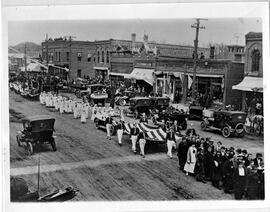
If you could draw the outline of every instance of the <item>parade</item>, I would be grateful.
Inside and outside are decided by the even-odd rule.
[[[265,200],[264,117],[263,74],[261,57],[262,51],[262,34],[259,27],[243,31],[242,44],[227,44],[223,46],[217,43],[199,46],[199,30],[203,30],[202,24],[221,21],[196,18],[191,28],[196,30],[194,45],[172,44],[149,40],[156,37],[149,32],[137,35],[143,40],[137,40],[136,33],[128,31],[130,39],[78,40],[71,36],[51,37],[47,33],[45,39],[40,44],[41,53],[37,56],[27,56],[28,49],[25,43],[23,59],[17,52],[9,55],[10,62],[8,84],[9,88],[10,176],[11,202],[84,201],[137,200]],[[220,22],[227,26],[231,26],[226,21]],[[15,47],[9,47],[10,51]]]

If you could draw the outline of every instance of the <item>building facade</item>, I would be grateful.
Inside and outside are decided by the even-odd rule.
[[[245,61],[245,76],[242,81],[242,82],[235,86],[233,88],[242,91],[242,110],[248,112],[251,114],[257,113],[255,114],[263,115],[263,73],[262,40],[262,33],[251,32],[246,34],[245,38],[246,42]]]
[[[42,43],[42,58],[45,63],[69,69],[68,73],[68,78],[71,80],[81,77],[87,76],[92,77],[100,76],[105,79],[109,76],[111,65],[111,59],[113,54],[117,54],[121,56],[127,55],[142,56],[150,54],[172,57],[192,58],[193,47],[189,46],[166,44],[161,44],[148,41],[148,36],[144,34],[143,41],[136,41],[136,33],[132,33],[131,40],[121,40],[113,39],[94,41],[76,41],[69,38],[65,38],[49,39]],[[199,48],[198,51],[203,53],[205,57],[209,57],[209,48]],[[115,73],[119,70],[114,69]]]

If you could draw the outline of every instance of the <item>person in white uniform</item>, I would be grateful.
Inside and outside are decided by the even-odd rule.
[[[134,153],[135,155],[136,153],[136,144],[138,139],[139,131],[140,133],[138,126],[137,128],[137,124],[134,122],[131,129],[130,133],[132,146],[132,150]]]
[[[97,105],[95,104],[92,108],[91,116],[91,120],[94,121],[95,115],[97,111]]]
[[[61,99],[59,103],[59,106],[60,114],[63,114],[64,112],[64,99]]]
[[[74,105],[74,111],[73,112],[75,120],[76,119],[78,118],[78,108],[77,103],[78,105],[77,101]]]
[[[118,143],[120,147],[122,144],[122,139],[124,127],[124,123],[123,120],[119,119],[121,120],[117,123],[116,130],[117,128],[117,133]]]
[[[190,175],[188,174],[190,173],[194,174],[194,171],[196,162],[196,158],[197,150],[194,143],[189,147],[187,154],[187,158],[186,163],[184,167],[184,171],[186,172],[186,175]]]
[[[167,146],[167,154],[171,159],[172,157],[172,148],[175,147],[176,149],[176,142],[175,133],[173,132],[173,128],[170,128],[169,131],[166,136]]]
[[[86,108],[84,104],[81,109],[81,123],[86,123]]]

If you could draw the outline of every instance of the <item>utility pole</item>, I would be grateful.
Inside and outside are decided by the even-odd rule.
[[[25,74],[27,70],[27,61],[26,50],[27,52],[26,47],[26,42],[25,44],[24,52],[24,56],[25,70]]]
[[[48,62],[49,59],[48,52],[48,34],[46,34],[46,64],[48,69],[49,60]]]
[[[191,26],[192,28],[196,28],[196,34],[194,42],[194,50],[193,67],[193,75],[192,92],[192,97],[195,101],[195,97],[196,95],[195,96],[196,82],[196,72],[198,56],[198,44],[199,30],[201,29],[205,29],[205,27],[204,26],[200,26],[200,20],[209,20],[207,19],[202,19],[198,18],[197,20],[196,18],[196,23],[195,23],[192,25]]]

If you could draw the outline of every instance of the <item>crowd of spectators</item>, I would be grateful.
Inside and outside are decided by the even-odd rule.
[[[244,198],[246,199],[253,200],[264,199],[264,167],[262,153],[257,153],[255,158],[245,149],[234,149],[234,147],[225,148],[220,141],[215,144],[210,138],[205,138],[201,137],[194,132],[191,134],[189,129],[188,134],[183,136],[178,146],[179,168],[188,175],[194,176],[196,180],[205,183],[210,180],[213,186],[219,189],[224,189],[224,193],[234,193],[235,199],[239,200]]]

